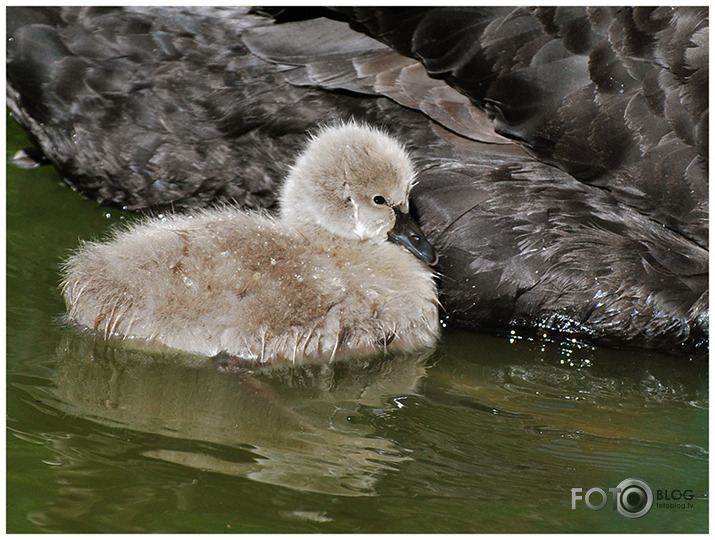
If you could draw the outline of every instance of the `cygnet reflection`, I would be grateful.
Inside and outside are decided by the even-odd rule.
[[[218,372],[208,358],[168,350],[164,347],[136,349],[91,335],[68,330],[61,346],[55,405],[67,413],[107,425],[160,435],[142,453],[146,456],[218,473],[246,477],[256,481],[314,492],[352,496],[371,495],[378,478],[409,458],[409,453],[389,441],[375,436],[368,422],[363,421],[363,406],[390,410],[392,399],[414,394],[425,372],[425,358],[399,354],[321,364],[282,367],[269,370],[238,370],[230,374]],[[186,445],[162,447],[163,436],[184,440]]]

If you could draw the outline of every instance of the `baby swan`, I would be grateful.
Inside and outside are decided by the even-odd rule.
[[[412,164],[402,145],[377,129],[352,123],[323,129],[309,144],[290,171],[281,194],[281,218],[227,208],[204,211],[194,215],[148,220],[118,233],[107,243],[86,243],[67,261],[63,286],[69,321],[105,335],[154,340],[173,348],[215,357],[223,365],[279,364],[309,360],[330,360],[388,350],[407,351],[432,346],[438,337],[438,300],[431,272],[424,263],[435,264],[436,255],[408,214],[408,197],[414,177]]]

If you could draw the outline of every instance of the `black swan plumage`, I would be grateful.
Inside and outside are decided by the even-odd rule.
[[[280,182],[307,132],[324,123],[351,118],[383,126],[408,144],[420,171],[412,205],[428,238],[440,252],[441,296],[448,323],[469,328],[564,334],[588,341],[690,353],[708,348],[708,182],[707,178],[708,58],[708,8],[403,8],[272,9],[156,8],[8,8],[7,94],[13,115],[72,187],[101,203],[135,210],[186,209],[231,200],[247,207],[274,207]]]

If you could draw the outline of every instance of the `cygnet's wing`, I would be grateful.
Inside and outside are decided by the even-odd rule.
[[[708,65],[708,7],[611,8],[555,7],[543,8],[338,8],[356,28],[387,44],[402,55],[418,59],[432,77],[442,79],[489,113],[498,132],[519,142],[541,161],[556,165],[583,182],[607,188],[618,200],[707,247]]]

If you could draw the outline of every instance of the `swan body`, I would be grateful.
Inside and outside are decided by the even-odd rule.
[[[433,345],[438,335],[438,303],[430,269],[416,257],[388,239],[401,215],[407,215],[409,193],[414,175],[408,155],[394,139],[374,129],[352,124],[325,129],[314,139],[292,169],[281,196],[281,218],[229,208],[207,210],[191,215],[152,219],[117,234],[109,243],[87,243],[68,261],[64,288],[69,320],[103,334],[154,340],[177,349],[212,356],[220,355],[222,364],[275,364],[316,359],[332,359],[387,350],[414,350]],[[427,245],[415,244],[432,264],[435,257]]]
[[[9,110],[71,187],[104,204],[136,211],[193,210],[221,203],[274,211],[293,157],[316,125],[353,119],[382,126],[408,145],[417,172],[410,208],[439,254],[440,298],[446,324],[463,328],[573,339],[618,346],[650,348],[684,354],[708,351],[708,11],[706,7],[389,8],[265,9],[154,6],[119,8],[8,8],[7,91]]]

